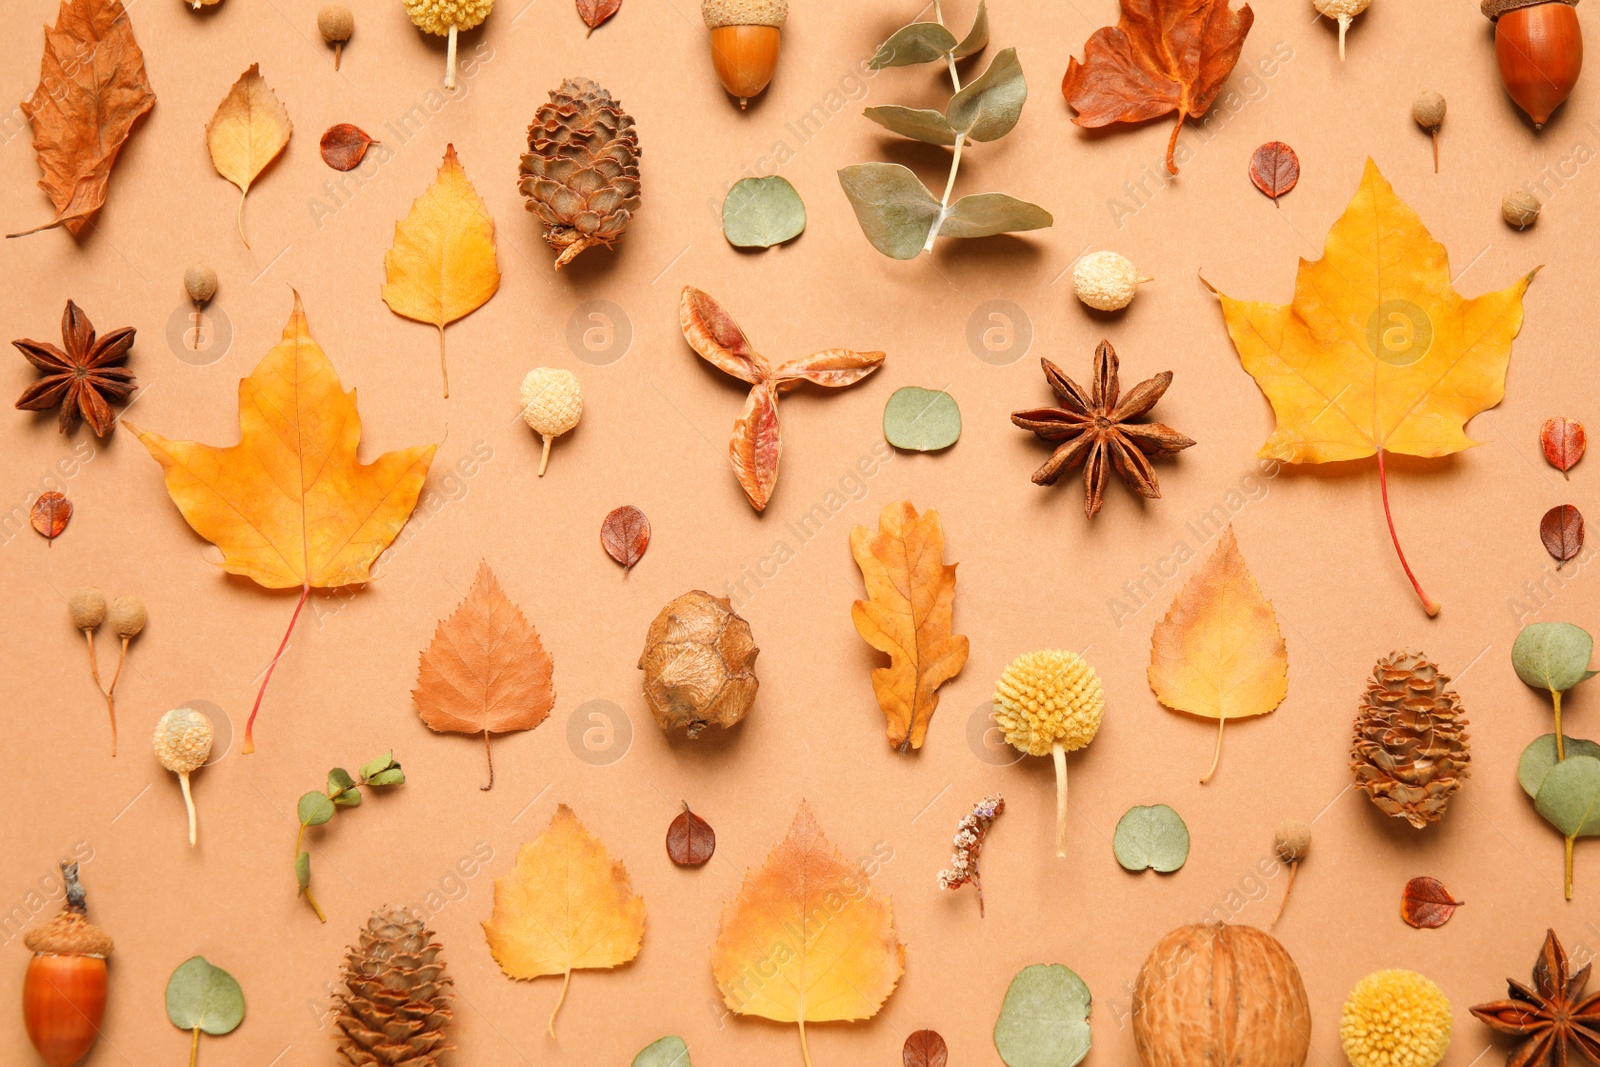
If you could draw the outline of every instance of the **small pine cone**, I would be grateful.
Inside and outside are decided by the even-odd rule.
[[[1379,809],[1418,828],[1440,820],[1449,799],[1469,773],[1469,740],[1458,694],[1446,688],[1450,679],[1420,653],[1396,652],[1379,661],[1364,694],[1355,724],[1351,763],[1356,782]]]
[[[570,78],[550,94],[550,101],[540,106],[528,131],[529,152],[521,158],[519,189],[527,200],[526,207],[542,220],[546,242],[560,254],[555,265],[559,269],[593,244],[612,247],[640,206],[640,148],[634,121],[603,87],[586,78]]]
[[[343,977],[347,990],[335,995],[338,1051],[349,1067],[440,1067],[442,1054],[452,1048],[447,1033],[453,1014],[448,1004],[451,981],[444,973],[442,948],[421,920],[404,908],[386,907],[376,910],[359,936],[359,943],[348,950]]]

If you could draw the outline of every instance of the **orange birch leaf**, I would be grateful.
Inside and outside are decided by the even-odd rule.
[[[74,505],[62,492],[52,490],[41,493],[34,501],[30,509],[30,521],[33,528],[50,543],[64,532],[73,515]]]
[[[890,899],[873,891],[860,867],[852,863],[822,834],[808,806],[801,803],[788,833],[759,868],[747,873],[738,896],[725,906],[712,958],[713,977],[727,1007],[735,1013],[798,1025],[803,1061],[810,1064],[805,1028],[807,1023],[863,1020],[877,1013],[904,971],[904,947],[896,937]]]
[[[548,716],[555,700],[552,659],[543,647],[537,632],[505,594],[486,563],[481,563],[471,588],[454,612],[439,624],[430,645],[421,653],[417,686],[412,692],[413,704],[423,722],[434,731],[483,735],[488,774],[487,791],[495,781],[489,735],[537,728]]]
[[[242,241],[249,247],[242,225],[242,211],[251,183],[282,151],[290,139],[292,127],[287,111],[260,74],[258,64],[252,64],[233,85],[206,126],[208,150],[217,172],[240,189],[241,193],[235,222]]]
[[[876,534],[863,526],[854,526],[850,539],[852,555],[861,571],[869,600],[853,602],[851,614],[857,631],[870,646],[890,656],[890,666],[871,671],[873,690],[888,723],[888,740],[901,752],[922,747],[931,717],[938,706],[938,687],[960,672],[970,651],[967,637],[953,634],[952,614],[956,583],[956,564],[944,564],[944,536],[938,512],[931,510],[920,516],[908,501],[886,505]]]

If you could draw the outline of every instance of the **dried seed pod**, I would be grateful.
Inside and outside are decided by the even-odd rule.
[[[1430,132],[1432,138],[1435,172],[1439,172],[1439,130],[1446,116],[1447,105],[1444,97],[1436,91],[1426,90],[1419,93],[1414,99],[1412,107],[1413,120],[1423,129]]]
[[[684,729],[691,740],[708,725],[733,726],[745,717],[759,688],[753,665],[759,652],[747,622],[731,609],[730,601],[696,589],[677,598],[663,608],[650,626],[638,667],[644,671],[644,695],[661,730]]]
[[[1507,224],[1521,230],[1533,225],[1538,219],[1542,209],[1542,204],[1536,197],[1524,191],[1517,191],[1507,195],[1502,202],[1502,217]]]
[[[1583,51],[1580,25],[1574,9],[1577,0],[1482,0],[1481,12],[1495,24],[1496,58],[1502,82],[1514,102],[1530,117],[1536,129],[1541,129],[1573,90],[1582,68]]]
[[[1080,258],[1073,268],[1074,291],[1079,300],[1089,307],[1102,311],[1118,311],[1128,306],[1136,295],[1138,285],[1154,279],[1141,276],[1131,261],[1115,252],[1099,251]]]
[[[774,74],[779,54],[781,31],[788,14],[788,0],[703,0],[702,16],[709,31],[714,68],[725,90],[738,100],[741,110],[747,107],[749,99],[759,94],[766,88]]]
[[[185,272],[183,282],[187,297],[198,307],[208,303],[214,296],[218,286],[218,278],[216,272],[208,265],[197,263],[188,267]]]
[[[317,17],[317,24],[319,32],[325,41],[335,47],[335,70],[339,69],[342,56],[342,45],[349,40],[353,32],[353,14],[350,8],[341,3],[329,3],[319,10]]]
[[[65,896],[63,909],[48,925],[29,932],[23,942],[34,954],[28,965],[23,984],[23,1017],[29,1040],[49,1067],[71,1067],[86,1055],[97,1040],[104,1015],[107,991],[107,959],[113,950],[112,938],[86,918],[86,895],[78,879],[78,864],[61,862]]]
[[[1337,20],[1339,27],[1339,57],[1342,62],[1345,57],[1345,42],[1347,32],[1355,16],[1360,15],[1370,6],[1371,0],[1313,0],[1313,4],[1318,13],[1328,18]]]
[[[1274,926],[1282,915],[1291,891],[1299,864],[1307,855],[1311,841],[1311,827],[1300,820],[1290,819],[1282,823],[1275,832],[1274,849],[1280,861],[1289,866],[1289,875],[1280,905],[1269,925]]]
[[[457,38],[460,31],[473,29],[485,20],[493,7],[493,0],[403,0],[408,15],[415,26],[431,34],[448,37],[444,89],[453,90],[456,86],[456,68]]]
[[[114,630],[121,638],[128,639],[138,635],[146,625],[147,613],[144,605],[138,597],[131,595],[118,596],[111,604],[107,618]]]
[[[105,597],[98,589],[91,587],[82,587],[70,595],[68,605],[72,622],[77,629],[91,632],[97,629],[105,620],[107,613],[107,603]]]
[[[523,420],[543,438],[543,445],[538,473],[541,478],[546,471],[552,440],[574,429],[582,417],[583,407],[581,386],[575,375],[564,369],[541,367],[528,372],[521,385],[520,394]]]
[[[215,732],[209,718],[195,709],[185,706],[167,712],[158,720],[153,739],[153,748],[162,767],[179,776],[188,816],[190,846],[197,844],[197,818],[190,785],[190,774],[203,765],[210,756]]]

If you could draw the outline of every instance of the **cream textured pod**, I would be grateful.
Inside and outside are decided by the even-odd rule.
[[[1140,276],[1132,261],[1115,252],[1101,251],[1081,257],[1073,268],[1074,293],[1086,306],[1103,311],[1118,311],[1128,306],[1136,295],[1138,285],[1154,279]]]
[[[1048,649],[1020,655],[1006,668],[995,686],[993,717],[1010,744],[1027,755],[1052,755],[1057,779],[1057,855],[1064,858],[1067,803],[1067,770],[1064,753],[1086,747],[1095,737],[1104,715],[1104,695],[1101,681],[1092,667],[1074,652]]]
[[[520,393],[523,417],[527,424],[543,437],[543,448],[538,473],[541,478],[546,470],[553,439],[572,430],[579,423],[583,410],[581,386],[575,375],[564,369],[541,367],[528,372],[522,383]]]
[[[188,815],[189,840],[192,847],[197,841],[197,818],[190,785],[190,774],[204,764],[210,756],[214,739],[213,725],[208,717],[195,709],[186,706],[167,711],[157,723],[153,740],[154,752],[162,766],[179,777]]]
[[[1342,62],[1345,55],[1345,44],[1346,34],[1354,17],[1361,14],[1370,6],[1371,0],[1313,0],[1313,4],[1320,15],[1337,20],[1339,27],[1339,57]]]

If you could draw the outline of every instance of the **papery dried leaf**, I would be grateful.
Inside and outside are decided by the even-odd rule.
[[[1574,505],[1559,505],[1546,512],[1540,523],[1540,537],[1549,554],[1558,561],[1558,566],[1573,559],[1582,551],[1585,533],[1583,516]]]
[[[621,0],[576,0],[576,11],[589,29],[589,33],[615,15],[620,8]]]
[[[602,525],[600,538],[603,548],[611,558],[629,570],[640,561],[650,542],[651,530],[648,519],[642,511],[632,505],[624,505],[608,513]]]
[[[554,704],[553,660],[543,647],[537,631],[507,597],[487,564],[481,562],[472,586],[452,614],[440,622],[428,647],[421,653],[417,685],[412,694],[413,705],[424,723],[434,731],[483,735],[489,782],[480,788],[491,789],[494,779],[490,734],[533,729],[546,720]]]
[[[55,27],[46,30],[39,85],[20,108],[33,126],[33,143],[42,176],[38,186],[49,195],[57,217],[40,227],[9,236],[20,236],[61,225],[77,237],[105,202],[109,178],[119,153],[137,120],[152,108],[156,98],[147,79],[142,52],[135,40],[128,15],[120,0],[62,0]]]
[[[1442,927],[1452,916],[1455,909],[1466,902],[1455,900],[1445,886],[1439,881],[1431,877],[1421,876],[1410,879],[1402,890],[1401,917],[1410,926],[1420,929],[1432,929]]]
[[[1586,447],[1586,431],[1583,423],[1568,417],[1553,417],[1543,424],[1540,435],[1543,452],[1548,462],[1566,474],[1583,457]]]
[[[1230,0],[1122,0],[1118,26],[1099,29],[1087,41],[1084,61],[1070,58],[1061,91],[1077,114],[1074,120],[1079,127],[1096,128],[1116,122],[1136,123],[1178,112],[1165,157],[1169,172],[1179,173],[1173,155],[1185,118],[1203,118],[1237,62],[1254,15],[1248,4],[1236,11],[1229,9]]]
[[[680,326],[691,347],[703,358],[726,373],[753,385],[765,380],[769,374],[768,364],[764,357],[753,349],[743,332],[731,316],[713,297],[693,287],[685,287],[680,302]]]
[[[74,508],[70,500],[62,493],[53,490],[41,493],[35,500],[30,509],[30,523],[37,532],[51,542],[63,532],[71,519]]]
[[[744,410],[736,421],[729,445],[729,457],[740,485],[752,507],[758,512],[764,510],[775,487],[781,453],[780,430],[775,396],[769,386],[763,383],[755,386],[748,396]]]
[[[803,381],[829,388],[840,388],[854,384],[869,375],[881,365],[885,357],[883,352],[861,352],[845,349],[829,349],[785,362],[772,372],[770,380],[779,393],[786,393]]]
[[[292,127],[287,111],[260,74],[258,64],[252,64],[233,85],[206,126],[208,149],[216,171],[242,191],[235,220],[242,240],[249,247],[242,225],[242,210],[251,183],[279,155],[290,139]]]
[[[348,123],[341,123],[330,127],[324,133],[320,141],[320,154],[326,165],[338,171],[347,172],[360,165],[370,145],[379,143],[358,127]]]
[[[946,1043],[939,1033],[929,1028],[913,1032],[905,1041],[902,1052],[903,1067],[946,1067],[948,1060],[948,1051]]]
[[[672,862],[679,866],[702,866],[712,858],[716,845],[716,836],[712,827],[702,818],[691,811],[685,803],[684,809],[669,825],[666,838],[666,849]]]
[[[1283,142],[1273,141],[1262,145],[1253,153],[1249,169],[1250,178],[1259,191],[1274,201],[1291,191],[1296,185],[1300,176],[1300,166],[1298,157],[1292,147]]]

